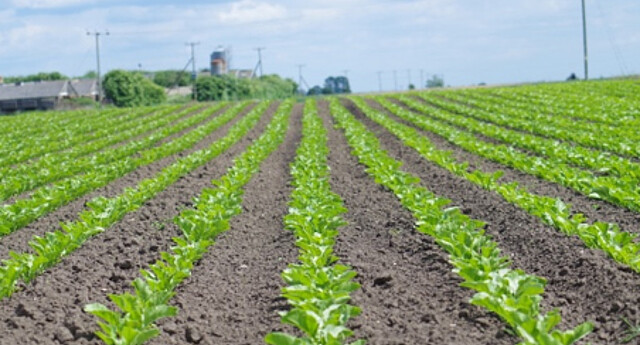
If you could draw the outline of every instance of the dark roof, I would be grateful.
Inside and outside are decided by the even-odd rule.
[[[13,84],[0,84],[0,101],[7,100],[42,98],[55,98],[68,95],[68,81],[64,80],[57,81],[28,82]]]
[[[70,86],[72,90],[68,91],[75,91],[75,96],[92,96],[97,95],[97,79],[81,79],[77,80],[70,80]],[[69,92],[72,93],[74,92]]]

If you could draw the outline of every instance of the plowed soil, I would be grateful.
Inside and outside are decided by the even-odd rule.
[[[331,184],[333,191],[341,196],[348,211],[343,216],[349,224],[341,228],[334,250],[341,263],[352,266],[362,287],[353,294],[351,303],[361,308],[363,313],[348,322],[355,335],[372,345],[441,344],[513,344],[518,342],[498,317],[468,303],[474,291],[458,286],[462,281],[453,271],[446,254],[430,237],[414,230],[414,219],[389,190],[378,186],[352,154],[341,130],[335,129],[326,101],[319,100],[319,113],[329,134]],[[260,170],[244,188],[243,212],[231,220],[231,228],[220,236],[194,268],[191,277],[181,283],[171,303],[180,309],[177,316],[163,319],[157,324],[161,334],[148,344],[264,344],[264,336],[273,330],[299,334],[290,326],[281,324],[279,313],[289,306],[280,295],[283,284],[279,273],[298,259],[294,236],[282,225],[292,189],[289,170],[301,137],[302,103],[295,104],[283,145],[264,161]],[[102,344],[93,333],[97,330],[96,318],[81,311],[86,303],[99,302],[112,306],[107,294],[131,291],[130,282],[172,245],[172,237],[180,234],[172,219],[217,178],[223,175],[234,159],[262,133],[277,107],[274,103],[252,131],[223,154],[184,177],[106,231],[86,242],[83,246],[10,297],[0,301],[0,345],[45,344]],[[472,218],[486,222],[485,231],[495,239],[505,256],[511,257],[512,267],[548,279],[542,307],[545,312],[558,308],[563,318],[560,330],[588,321],[595,323],[595,330],[581,344],[617,344],[624,335],[623,316],[634,322],[640,320],[640,275],[616,264],[601,252],[587,249],[578,238],[565,236],[489,191],[484,190],[427,161],[380,126],[367,119],[350,101],[343,101],[346,107],[376,135],[389,155],[403,162],[402,169],[421,178],[423,186],[448,200]],[[27,241],[33,236],[55,229],[60,221],[74,219],[90,198],[99,195],[112,196],[161,170],[177,158],[208,145],[224,136],[234,121],[215,132],[193,148],[140,169],[44,217],[9,236],[0,239],[0,258],[7,258],[9,250],[29,250]],[[542,194],[565,197],[577,204],[578,210],[591,209],[589,216],[623,220],[627,226],[640,225],[637,215],[609,213],[609,208],[593,209],[593,202],[565,189],[539,180],[469,154],[433,134],[421,131],[441,148],[452,150],[454,156],[486,171],[505,170],[505,181],[517,180]]]

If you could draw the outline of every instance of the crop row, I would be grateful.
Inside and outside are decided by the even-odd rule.
[[[179,112],[167,113],[163,111],[137,126],[128,130],[116,132],[109,136],[59,153],[47,155],[31,164],[23,164],[13,168],[0,179],[0,202],[12,196],[81,172],[85,172],[124,158],[142,150],[150,147],[165,137],[206,119],[211,113],[220,109],[227,104],[221,103],[191,118],[185,120],[185,115],[202,108],[202,104],[187,108]],[[142,139],[129,142],[119,147],[109,148],[90,156],[82,156],[87,152],[97,151],[115,142],[121,142],[140,135],[157,131]],[[177,120],[182,119],[181,123],[168,129],[159,129]]]
[[[291,165],[292,183],[294,187],[289,204],[289,212],[284,219],[286,228],[294,233],[299,250],[298,263],[289,265],[281,275],[287,286],[283,288],[282,296],[286,298],[291,306],[289,310],[281,313],[283,323],[293,325],[306,336],[302,337],[279,332],[270,333],[265,339],[268,344],[277,345],[342,345],[354,332],[345,326],[349,319],[360,314],[360,308],[348,304],[351,293],[361,286],[351,280],[357,275],[350,267],[336,263],[339,258],[332,254],[339,226],[346,224],[341,215],[347,211],[344,207],[340,196],[332,192],[329,180],[327,134],[321,119],[317,116],[317,107],[314,99],[308,99],[305,105],[303,117],[303,136],[294,161]],[[350,345],[364,345],[364,340],[357,340]]]
[[[170,252],[161,252],[161,258],[147,270],[142,271],[142,277],[133,280],[134,293],[112,294],[108,296],[120,310],[115,312],[104,305],[97,303],[86,305],[85,310],[101,319],[98,324],[102,330],[95,333],[108,345],[126,344],[135,345],[143,343],[160,333],[154,324],[158,319],[175,315],[178,309],[169,305],[169,301],[174,294],[174,289],[185,279],[190,276],[193,266],[214,242],[219,234],[229,229],[229,221],[236,215],[242,212],[242,202],[243,188],[258,170],[262,162],[283,142],[288,126],[288,121],[291,113],[292,101],[283,102],[265,132],[236,159],[233,166],[220,179],[212,181],[216,188],[205,188],[197,199],[194,208],[183,210],[174,221],[181,228],[182,236],[173,238],[175,243]]]
[[[587,247],[601,250],[617,262],[628,266],[640,274],[640,244],[636,243],[637,235],[621,231],[617,224],[598,222],[589,223],[584,215],[578,213],[572,214],[570,207],[560,199],[537,195],[530,192],[516,183],[499,183],[498,178],[502,175],[501,171],[490,174],[477,169],[470,171],[468,162],[460,163],[451,157],[451,152],[437,149],[426,136],[420,135],[418,131],[414,128],[395,121],[367,105],[361,98],[350,98],[361,109],[366,116],[385,128],[397,137],[406,145],[417,151],[422,157],[486,190],[495,192],[509,202],[538,218],[543,222],[568,235],[576,235],[581,238]],[[391,113],[398,113],[403,110],[398,106],[379,97],[377,98]]]
[[[124,116],[106,117],[93,121],[83,121],[73,128],[68,128],[55,133],[59,134],[64,133],[63,137],[53,141],[43,140],[37,136],[29,136],[23,137],[19,145],[2,146],[6,151],[0,158],[0,167],[3,167],[22,162],[28,159],[39,157],[47,153],[59,151],[109,135],[113,132],[121,131],[129,127],[128,121],[146,116],[153,111],[147,108],[140,108]],[[175,110],[175,106],[170,107]]]
[[[476,107],[464,107],[451,102],[444,101],[435,96],[430,96],[426,93],[420,95],[421,98],[446,110],[455,112],[499,125],[543,136],[562,140],[623,155],[640,157],[640,149],[632,137],[625,137],[624,133],[612,131],[600,133],[595,129],[591,131],[583,131],[572,129],[571,124],[575,125],[575,121],[568,119],[557,120],[565,123],[564,125],[552,124],[547,116],[539,116],[534,114],[529,110],[516,109],[500,105],[498,101],[493,103],[485,102],[481,103],[487,110]],[[464,98],[450,93],[446,96],[453,100],[464,102]]]
[[[55,135],[62,137],[66,128],[78,126],[88,119],[99,119],[109,117],[119,117],[129,113],[133,109],[119,109],[115,108],[101,111],[91,110],[62,111],[32,112],[15,116],[5,116],[0,123],[0,130],[5,133],[4,138],[9,144],[19,145],[26,136],[51,136],[52,139]]]
[[[135,157],[126,157],[108,164],[96,167],[89,170],[82,175],[72,176],[35,190],[29,198],[16,200],[13,204],[5,205],[0,209],[0,235],[5,235],[23,227],[40,217],[71,201],[96,189],[105,186],[116,179],[142,166],[147,165],[191,147],[211,133],[236,117],[241,110],[247,106],[248,102],[238,103],[222,115],[215,118],[174,140],[139,152]],[[163,132],[169,132],[174,131],[170,128]],[[159,133],[166,136],[167,133]],[[179,124],[172,127],[178,126],[183,127]]]
[[[474,108],[492,113],[500,112],[499,114],[518,120],[538,122],[543,123],[548,127],[555,128],[558,134],[562,130],[573,135],[583,142],[588,142],[582,137],[588,137],[594,133],[609,138],[623,137],[626,143],[637,141],[640,139],[640,135],[630,127],[639,122],[628,121],[628,126],[612,125],[589,121],[581,121],[579,118],[559,115],[554,113],[550,114],[537,112],[534,107],[526,106],[520,108],[512,106],[508,101],[492,98],[486,99],[475,93],[458,94],[452,93],[447,93],[446,97],[465,104],[469,105]],[[617,150],[618,153],[625,151]]]
[[[624,128],[625,123],[638,123],[639,119],[634,117],[620,114],[613,116],[608,112],[616,112],[617,110],[603,107],[600,111],[591,111],[583,105],[589,100],[583,95],[581,104],[573,104],[559,96],[554,96],[548,93],[542,94],[538,94],[534,92],[524,93],[503,89],[505,90],[494,90],[482,92],[463,92],[460,94],[473,99],[477,99],[489,102],[496,102],[507,108],[528,111],[539,114],[549,114],[556,117],[561,117],[573,120],[582,123],[591,123],[610,126],[614,128]]]
[[[472,108],[451,104],[444,106],[449,111],[444,112],[437,109],[430,109],[429,115],[437,119],[451,124],[463,129],[489,137],[511,145],[520,148],[545,156],[552,162],[556,164],[568,164],[595,170],[599,173],[609,173],[616,176],[625,177],[640,181],[640,164],[625,158],[602,151],[574,145],[556,140],[508,129],[484,120],[477,120],[472,116],[459,115],[466,111],[473,112]],[[410,98],[402,97],[397,98],[414,105],[418,104]],[[434,104],[441,105],[442,103],[436,100]],[[421,105],[421,109],[427,109]]]
[[[474,135],[423,115],[443,111],[406,98],[401,100],[424,114],[419,115],[405,109],[398,112],[398,116],[425,130],[438,134],[450,142],[469,152],[521,171],[570,188],[591,198],[603,200],[618,205],[623,206],[633,211],[640,212],[640,188],[632,177],[596,176],[591,172],[572,167],[568,165],[550,161],[542,157],[533,157],[505,145],[489,143],[479,139]]]
[[[575,118],[581,118],[589,121],[617,126],[624,126],[627,122],[637,123],[640,119],[640,109],[632,102],[616,97],[606,95],[611,88],[616,88],[623,85],[626,90],[634,89],[633,83],[584,83],[572,85],[540,85],[536,87],[529,87],[487,90],[488,94],[499,96],[504,99],[512,100],[526,104],[532,103],[542,105],[549,112],[559,115],[565,114]],[[587,92],[590,87],[594,92]]]
[[[48,268],[56,264],[65,256],[76,250],[88,239],[104,231],[127,214],[137,209],[145,202],[149,200],[175,182],[181,177],[206,163],[221,154],[238,141],[256,125],[263,113],[269,107],[269,102],[261,102],[239,121],[233,125],[226,135],[206,148],[194,152],[177,160],[152,177],[140,181],[135,188],[126,188],[123,193],[111,198],[97,197],[87,203],[88,209],[79,214],[78,220],[67,222],[61,225],[61,229],[47,233],[43,236],[34,236],[29,244],[35,253],[24,252],[20,253],[10,252],[10,258],[3,260],[0,270],[0,298],[7,297],[15,291],[18,282],[22,281],[28,283]],[[241,109],[246,103],[241,103],[231,109]],[[233,110],[226,113],[233,114]]]
[[[590,323],[584,323],[571,330],[561,331],[553,328],[561,321],[559,311],[540,313],[540,304],[546,282],[543,278],[527,274],[522,271],[509,268],[509,260],[501,255],[497,243],[491,240],[482,229],[484,223],[469,218],[454,207],[446,207],[451,201],[435,195],[420,185],[420,179],[400,170],[401,163],[388,156],[380,147],[378,139],[350,114],[336,99],[331,99],[331,112],[339,127],[343,129],[353,153],[366,168],[366,172],[374,178],[376,182],[389,189],[397,196],[403,206],[414,214],[418,231],[433,237],[438,245],[449,253],[449,261],[455,267],[454,271],[465,281],[461,285],[476,291],[471,303],[485,308],[501,317],[523,341],[523,344],[571,344],[592,331],[593,327]]]

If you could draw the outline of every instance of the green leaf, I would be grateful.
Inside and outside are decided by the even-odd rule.
[[[265,338],[265,343],[272,345],[306,345],[306,343],[302,340],[294,336],[284,333],[277,332],[273,332],[268,334]]]

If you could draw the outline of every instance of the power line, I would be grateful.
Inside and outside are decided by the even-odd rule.
[[[96,53],[97,75],[97,82],[98,102],[100,108],[102,104],[102,94],[101,75],[100,62],[99,39],[100,35],[109,35],[108,29],[103,32],[96,31],[92,32],[87,31],[87,36],[93,35],[95,36],[96,46]]]
[[[193,99],[197,101],[197,91],[196,84],[197,74],[195,64],[195,46],[200,44],[200,42],[187,42],[186,45],[190,46],[191,50],[192,75],[193,85],[192,89]]]
[[[599,12],[601,20],[604,22],[607,33],[608,38],[616,59],[618,63],[622,75],[627,75],[628,71],[625,60],[619,47],[616,42],[612,29],[608,22],[605,18],[604,12],[598,1],[594,1]]]

